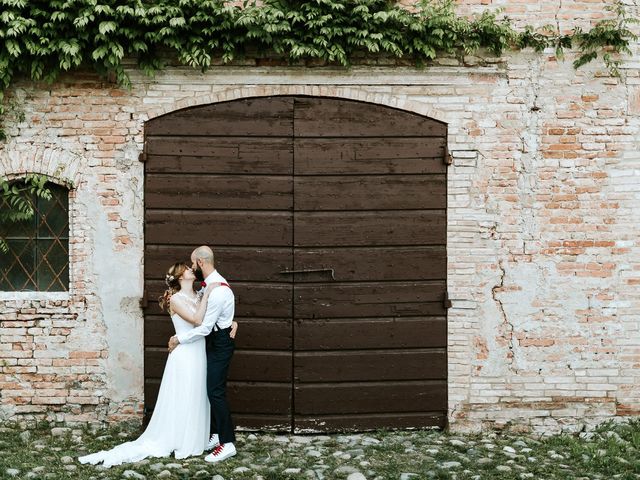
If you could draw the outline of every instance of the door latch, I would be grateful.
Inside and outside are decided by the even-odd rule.
[[[333,268],[323,268],[321,269],[312,269],[290,270],[285,270],[278,272],[281,274],[288,274],[309,273],[313,273],[330,272],[331,276],[332,279],[335,280],[335,272]]]

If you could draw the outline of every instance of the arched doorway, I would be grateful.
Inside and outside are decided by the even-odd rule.
[[[446,125],[429,118],[379,105],[327,97],[277,96],[244,99],[180,110],[149,121],[145,129],[145,285],[148,298],[155,299],[162,292],[164,271],[174,260],[187,259],[193,247],[204,243],[214,247],[217,267],[232,284],[237,297],[237,318],[241,326],[229,384],[230,401],[237,425],[250,428],[273,428],[297,432],[444,425],[447,411],[446,298]],[[152,409],[166,357],[166,343],[173,330],[167,316],[160,313],[154,301],[145,310],[145,406]]]

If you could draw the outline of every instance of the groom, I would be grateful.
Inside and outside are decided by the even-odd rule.
[[[230,334],[234,313],[235,297],[226,280],[214,269],[214,253],[208,246],[200,246],[191,254],[192,268],[198,280],[204,280],[205,285],[218,285],[210,293],[204,318],[201,325],[179,335],[171,337],[169,344],[170,352],[180,343],[190,343],[204,335],[206,339],[207,369],[207,392],[211,407],[211,437],[206,449],[214,449],[204,460],[212,463],[221,461],[236,454],[234,429],[226,396],[226,384],[228,369],[234,350],[234,343]]]

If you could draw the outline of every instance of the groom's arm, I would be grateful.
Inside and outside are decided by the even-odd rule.
[[[192,342],[201,336],[205,336],[209,335],[217,321],[224,305],[224,292],[219,288],[215,288],[208,297],[206,312],[202,324],[199,326],[181,334],[177,335],[179,343],[188,343]]]

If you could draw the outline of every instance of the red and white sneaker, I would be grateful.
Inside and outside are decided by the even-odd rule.
[[[204,460],[207,462],[212,463],[220,462],[221,461],[232,456],[236,455],[236,449],[233,443],[226,443],[224,444],[218,444],[209,455],[206,456]]]
[[[217,433],[213,433],[215,434],[212,434],[205,449],[206,451],[210,451],[211,450],[215,447],[220,444],[219,440],[219,436]]]

